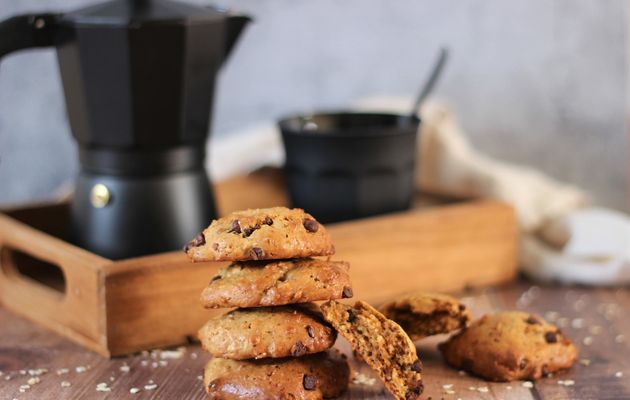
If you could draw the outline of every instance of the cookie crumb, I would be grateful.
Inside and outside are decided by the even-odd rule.
[[[624,335],[622,334],[620,334],[615,337],[615,342],[618,343],[623,343],[625,339]]]
[[[533,382],[529,381],[524,381],[522,384],[523,387],[529,388],[533,388],[534,386]]]
[[[28,374],[31,376],[40,376],[48,372],[48,370],[44,368],[39,368],[41,369],[30,369],[28,370]]]
[[[576,383],[575,382],[574,380],[558,380],[557,382],[558,384],[566,387],[571,386],[572,386]]]
[[[185,347],[180,347],[175,350],[169,350],[161,351],[160,354],[160,358],[164,360],[165,359],[178,359],[182,358],[185,352]]]
[[[589,333],[593,335],[599,335],[603,330],[603,328],[602,327],[598,325],[594,325],[594,326],[589,327]]]
[[[451,389],[453,386],[453,384],[446,384],[442,385],[443,389]]]
[[[144,389],[147,390],[153,390],[157,389],[158,385],[154,383],[151,383],[144,385]]]
[[[78,373],[83,373],[87,371],[87,367],[85,366],[78,366],[75,368],[75,372]]]
[[[41,382],[39,377],[32,377],[28,379],[27,384],[31,386],[33,386]]]
[[[571,327],[575,329],[582,329],[584,326],[584,320],[581,318],[576,318],[571,321]]]
[[[141,390],[142,389],[135,387],[133,387],[129,389],[129,392],[132,394],[136,394],[140,392]]]
[[[615,377],[618,378],[624,377],[623,376],[623,372],[621,371],[619,371],[615,373]]]
[[[483,387],[477,387],[477,391],[481,393],[487,393],[489,392],[489,388],[485,386],[481,386]]]
[[[360,384],[369,386],[373,386],[375,383],[375,378],[371,378],[361,373],[356,372],[354,375],[352,383],[356,384]]]
[[[130,366],[125,363],[121,366],[120,366],[119,370],[124,373],[129,373],[131,369]]]
[[[110,392],[111,390],[111,389],[106,382],[101,382],[96,385],[96,391],[101,392]]]
[[[544,315],[545,319],[550,322],[554,322],[558,319],[559,315],[559,313],[555,311],[547,311]]]
[[[62,375],[67,374],[69,373],[69,369],[67,368],[60,368],[62,369],[58,369],[56,372],[57,375]]]
[[[588,336],[583,339],[583,344],[586,346],[590,346],[593,342],[593,338],[589,336]]]
[[[30,385],[26,384],[19,386],[19,391],[20,393],[24,393],[30,389],[31,387]]]
[[[591,362],[591,360],[587,359],[582,359],[578,362],[582,365],[585,366],[589,366]]]
[[[72,384],[68,381],[62,381],[60,384],[60,386],[66,388],[66,387],[70,387],[71,385]]]

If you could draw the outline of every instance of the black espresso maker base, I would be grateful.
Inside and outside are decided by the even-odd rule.
[[[179,249],[205,228],[216,215],[216,210],[213,193],[207,175],[203,169],[156,176],[127,177],[96,174],[84,171],[79,175],[71,208],[73,225],[73,241],[79,246],[111,259],[120,259]]]

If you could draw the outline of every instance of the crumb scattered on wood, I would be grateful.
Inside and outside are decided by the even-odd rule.
[[[375,378],[371,378],[361,373],[356,372],[354,375],[352,383],[356,384],[360,384],[364,385],[371,386],[375,384]]]

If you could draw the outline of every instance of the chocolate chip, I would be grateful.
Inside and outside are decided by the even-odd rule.
[[[303,225],[307,231],[313,233],[317,232],[319,228],[319,224],[314,220],[310,219],[306,219],[303,221]]]
[[[349,298],[353,297],[353,291],[351,287],[347,287],[347,286],[343,288],[342,294],[342,298]]]
[[[463,304],[459,304],[458,308],[459,308],[460,311],[464,311],[466,308],[467,307]]]
[[[205,236],[201,233],[200,233],[191,241],[185,245],[184,250],[186,252],[187,252],[192,248],[201,246],[205,244]]]
[[[260,228],[260,226],[261,225],[257,224],[253,226],[248,226],[242,229],[243,236],[244,238],[248,237],[256,230]]]
[[[350,323],[354,322],[357,318],[354,313],[350,310],[348,310],[348,322]]]
[[[274,223],[273,222],[272,218],[271,218],[267,216],[264,220],[263,223],[270,226]]]
[[[529,324],[541,324],[541,322],[535,317],[531,315],[524,321]]]
[[[217,275],[213,277],[212,280],[213,281],[219,280],[222,279],[221,275]]]
[[[410,366],[411,370],[419,373],[422,372],[422,368],[423,368],[422,362],[418,359]]]
[[[554,332],[550,331],[545,333],[544,337],[547,343],[556,343],[557,341],[557,336],[556,332]]]
[[[411,400],[416,399],[420,396],[423,391],[423,387],[424,388],[422,383],[418,381],[414,381],[409,385],[411,386],[407,391],[405,396],[405,400]]]
[[[465,370],[472,371],[474,367],[474,363],[472,359],[466,358],[462,360],[462,368]]]
[[[546,377],[550,375],[550,372],[547,364],[544,364],[541,369],[542,375]]]
[[[259,260],[263,258],[264,254],[263,250],[260,248],[256,247],[252,247],[249,252],[251,257],[255,260]]]
[[[307,325],[306,328],[307,333],[309,337],[314,338],[314,331],[312,327],[313,326]]]
[[[522,358],[519,363],[519,368],[522,370],[526,368],[529,362],[527,358]]]
[[[241,234],[241,229],[240,224],[238,220],[233,220],[230,229],[226,232],[231,233]]]
[[[305,374],[303,378],[303,386],[305,390],[312,391],[310,390],[315,390],[317,383],[317,378],[314,376]]]
[[[218,251],[219,249],[219,243],[216,243],[216,242],[212,244],[212,248],[214,251]]]
[[[294,357],[299,357],[305,355],[307,351],[307,349],[302,342],[296,342],[292,348],[291,351],[291,355]]]

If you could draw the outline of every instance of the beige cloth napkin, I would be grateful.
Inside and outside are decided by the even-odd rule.
[[[475,150],[469,143],[451,111],[443,105],[428,103],[421,113],[424,124],[421,130],[419,153],[419,167],[417,177],[417,184],[422,190],[454,196],[497,199],[511,204],[515,207],[521,229],[527,232],[531,232],[541,228],[548,221],[588,204],[587,195],[577,188],[557,181],[531,168],[518,166],[492,159]]]

